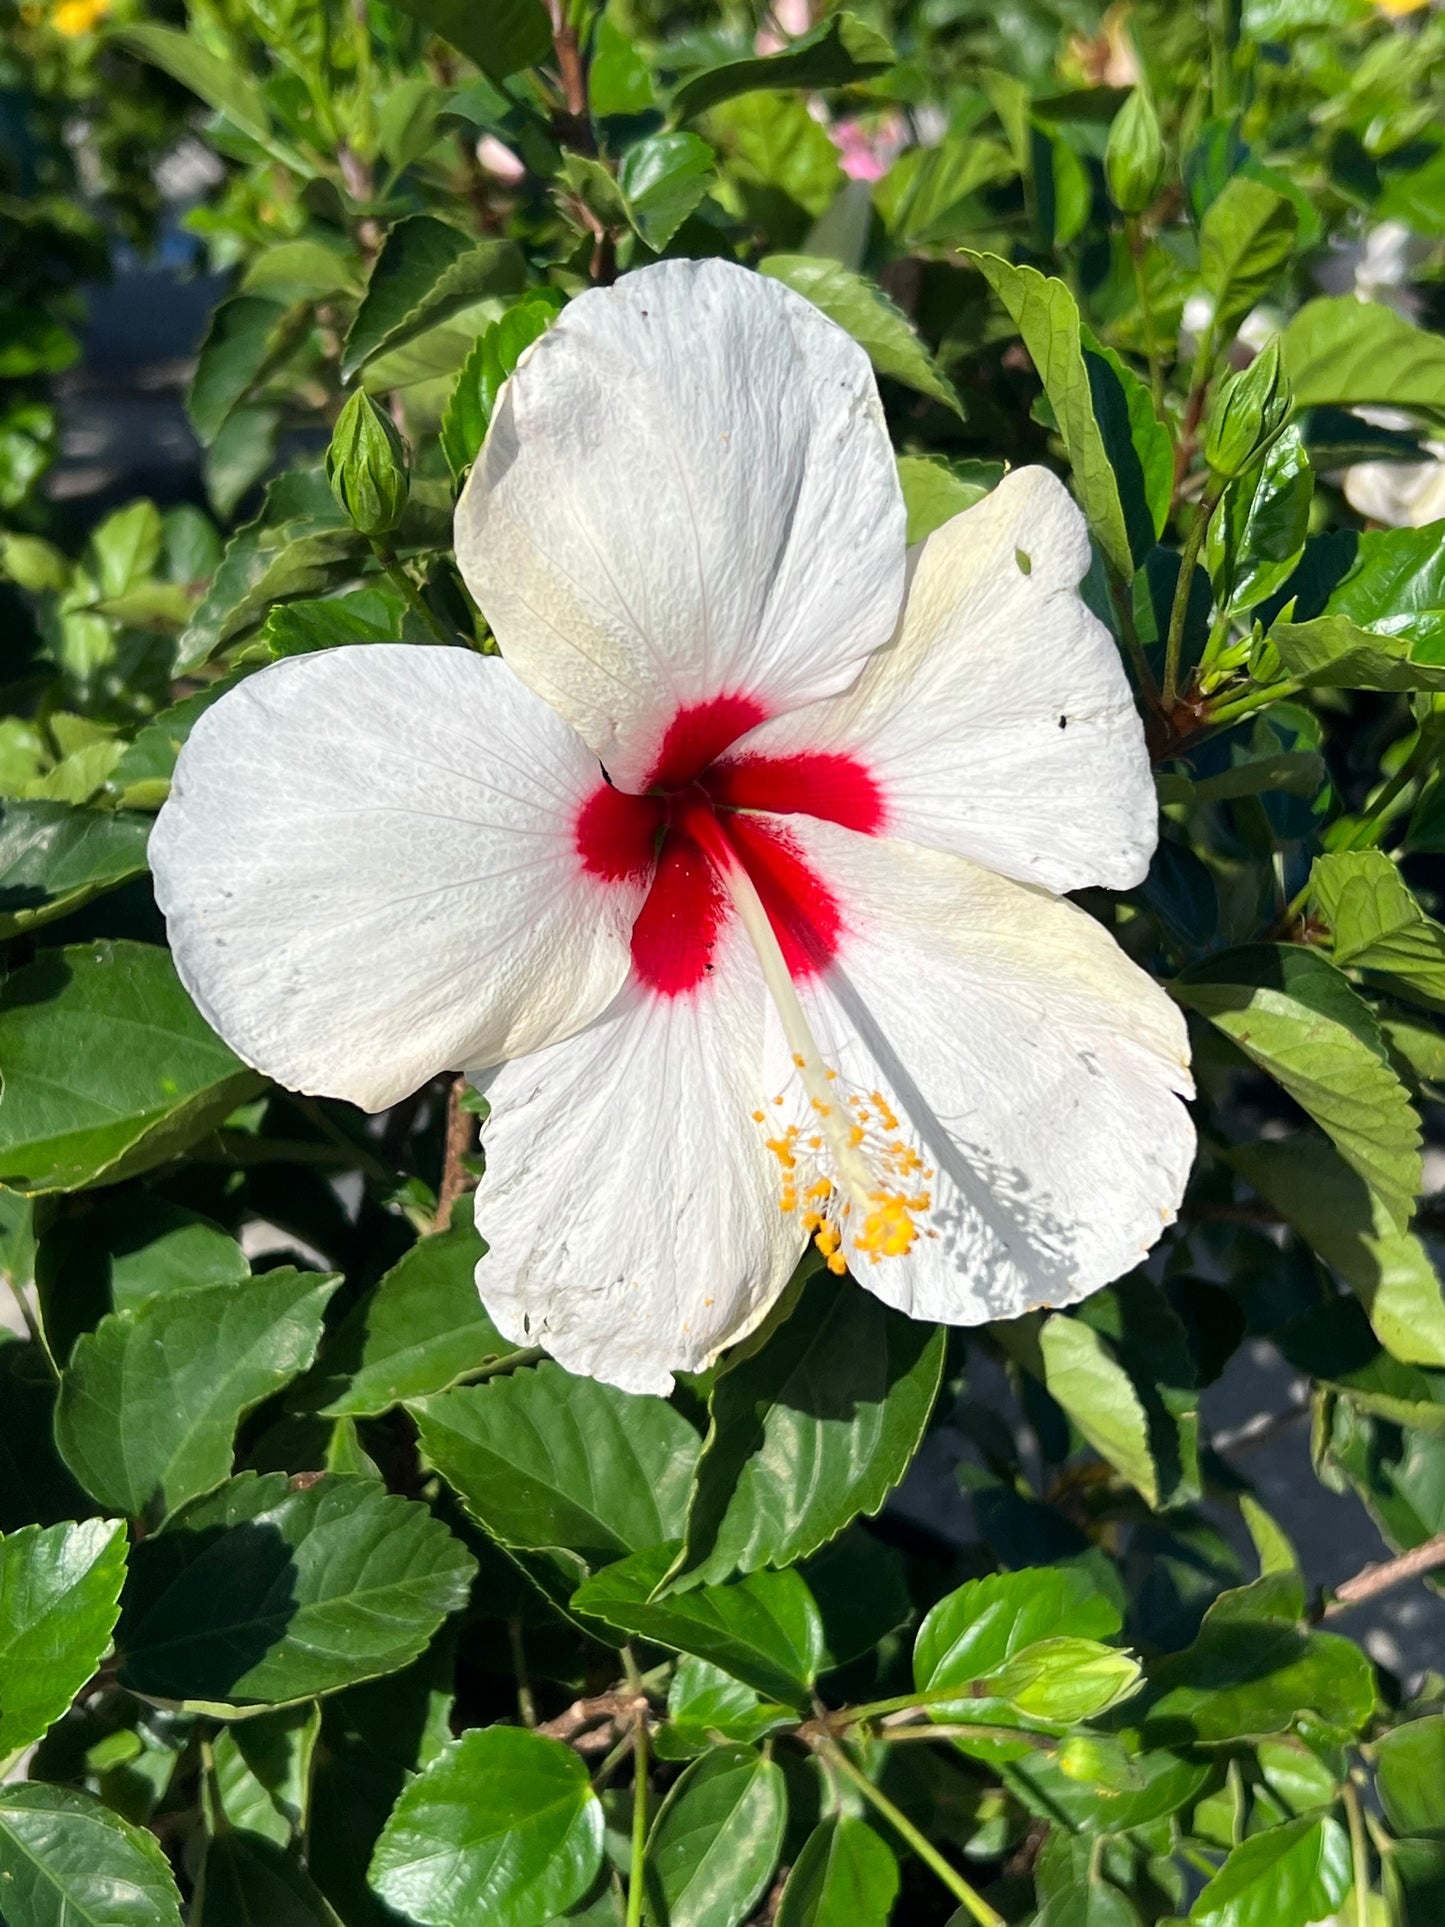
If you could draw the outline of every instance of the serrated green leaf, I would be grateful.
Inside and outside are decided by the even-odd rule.
[[[341,1278],[286,1268],[233,1285],[198,1286],[170,1292],[104,1318],[95,1332],[81,1337],[62,1376],[56,1419],[56,1440],[70,1468],[99,1501],[110,1509],[153,1521],[224,1480],[231,1468],[235,1432],[242,1416],[309,1366],[318,1345],[324,1309]]]
[[[871,281],[838,263],[816,256],[772,254],[759,261],[759,271],[782,282],[807,299],[864,347],[877,372],[943,404],[962,417],[963,407],[954,388],[902,312]]]
[[[623,156],[617,179],[629,218],[638,235],[656,253],[666,248],[684,221],[692,214],[716,179],[716,157],[708,143],[690,132],[676,131],[650,135],[630,147]]]
[[[559,297],[546,289],[527,294],[481,336],[464,363],[441,422],[441,442],[454,478],[461,480],[478,455],[490,423],[492,411],[504,381],[512,373],[524,350],[550,326],[559,310]]]
[[[179,1899],[167,1859],[153,1835],[130,1825],[86,1793],[38,1783],[0,1785],[0,1886],[6,1918],[15,1927],[181,1927]]]
[[[1120,1629],[1119,1611],[1084,1572],[1076,1568],[1045,1567],[1016,1573],[999,1573],[969,1582],[943,1598],[927,1614],[918,1632],[913,1657],[914,1680],[919,1693],[933,1695],[958,1689],[958,1700],[934,1700],[929,1709],[934,1719],[969,1719],[975,1717],[982,1695],[974,1691],[976,1684],[998,1673],[1013,1657],[1040,1642],[1065,1635],[1093,1640],[1106,1639]]]
[[[590,1577],[572,1598],[576,1611],[669,1648],[705,1659],[778,1703],[804,1707],[825,1658],[823,1626],[816,1603],[797,1571],[755,1573],[733,1582],[657,1599],[653,1597],[677,1551],[675,1544],[635,1553]]]
[[[1223,953],[1175,980],[1175,994],[1189,1007],[1200,1012],[1256,1064],[1272,1076],[1320,1124],[1345,1159],[1381,1199],[1399,1228],[1407,1226],[1421,1182],[1418,1122],[1407,1093],[1392,1069],[1373,1015],[1339,972],[1317,952],[1298,946],[1254,945]]]
[[[1380,405],[1409,409],[1431,420],[1445,420],[1445,338],[1414,325],[1385,303],[1348,296],[1318,298],[1301,308],[1281,334],[1281,350],[1297,408],[1326,404],[1343,406]]]
[[[691,1425],[663,1399],[623,1392],[598,1380],[575,1377],[556,1364],[546,1362],[532,1369],[407,1404],[418,1426],[422,1451],[458,1494],[469,1513],[503,1544],[520,1549],[566,1548],[589,1567],[675,1539],[683,1527],[690,1480],[700,1443]]]
[[[778,1724],[793,1724],[793,1713],[763,1699],[756,1691],[706,1661],[687,1654],[678,1660],[668,1689],[668,1723],[656,1736],[660,1758],[686,1758],[708,1751],[719,1737],[746,1743],[754,1742]]]
[[[1238,1844],[1195,1902],[1188,1918],[1204,1927],[1302,1927],[1325,1920],[1341,1906],[1352,1884],[1352,1861],[1348,1836],[1336,1820],[1328,1817],[1301,1818],[1252,1836]]]
[[[520,1351],[499,1335],[481,1305],[474,1278],[476,1264],[486,1247],[471,1227],[464,1224],[419,1241],[382,1279],[370,1296],[355,1308],[327,1342],[321,1363],[327,1378],[315,1391],[323,1417],[373,1417],[401,1402],[445,1391],[461,1377],[491,1363],[502,1365]]]
[[[190,35],[157,23],[123,25],[113,36],[117,42],[163,70],[233,122],[236,127],[305,175],[309,171],[292,150],[276,140],[262,88],[237,63],[229,61]]]
[[[718,1373],[709,1402],[710,1425],[688,1504],[684,1547],[672,1584],[715,1582],[737,1572],[792,1565],[838,1534],[855,1516],[875,1514],[906,1471],[920,1442],[942,1379],[945,1331],[911,1320],[822,1269],[808,1281],[794,1310],[765,1345]]]
[[[288,1704],[397,1670],[417,1656],[446,1616],[464,1606],[475,1567],[472,1558],[425,1506],[390,1495],[372,1479],[330,1476],[296,1489],[284,1474],[242,1474],[171,1516],[164,1530],[135,1546],[119,1635],[122,1685],[161,1702],[194,1701],[228,1713],[248,1706]]]
[[[1409,640],[1414,661],[1445,663],[1445,522],[1438,521],[1426,526],[1371,530],[1361,536],[1352,566],[1332,591],[1326,608],[1329,616],[1342,617],[1372,635]]]
[[[342,1927],[338,1917],[297,1861],[274,1842],[245,1831],[229,1831],[208,1840],[191,1914],[192,1927]]]
[[[496,1726],[471,1731],[445,1749],[404,1791],[375,1848],[369,1879],[372,1889],[395,1911],[433,1927],[472,1927],[483,1918],[489,1927],[538,1927],[583,1897],[603,1863],[603,1815],[582,1758],[556,1740],[516,1728]]]
[[[525,283],[525,261],[513,241],[479,241],[430,215],[418,214],[405,217],[392,228],[371,272],[366,291],[345,341],[340,372],[345,381],[380,354],[393,351],[485,297],[518,293]]]
[[[688,1769],[668,1795],[649,1834],[644,1865],[644,1920],[652,1927],[740,1927],[765,1889],[780,1854],[786,1817],[786,1793],[781,1769],[750,1747],[727,1745],[718,1747]]]
[[[1002,464],[982,463],[951,464],[938,457],[899,456],[897,466],[907,514],[906,540],[910,548],[984,496],[1002,476]]]
[[[287,306],[260,295],[242,294],[222,303],[215,309],[198,358],[186,404],[197,439],[205,446],[213,443],[231,412],[284,362],[305,335],[311,324],[311,304],[304,300]]]
[[[1359,1732],[1376,1704],[1373,1671],[1364,1653],[1350,1641],[1334,1634],[1306,1633],[1293,1617],[1251,1615],[1250,1604],[1288,1603],[1283,1596],[1294,1584],[1296,1604],[1302,1603],[1297,1581],[1277,1574],[1243,1589],[1239,1605],[1226,1594],[1209,1610],[1195,1642],[1183,1652],[1152,1663],[1147,1671],[1151,1700],[1143,1720],[1148,1736],[1170,1744],[1221,1745],[1283,1732],[1304,1712],[1312,1712],[1331,1725]]]
[[[846,183],[836,148],[800,98],[793,95],[759,91],[723,102],[707,114],[706,129],[709,140],[725,154],[724,186],[738,195],[753,225],[790,244],[802,242],[812,221],[822,217]]]
[[[1361,629],[1344,615],[1326,614],[1304,622],[1275,620],[1268,633],[1288,676],[1306,688],[1355,689],[1400,692],[1445,690],[1445,651],[1438,637],[1417,643],[1407,635],[1394,636]]]
[[[489,0],[483,9],[464,0],[388,0],[392,4],[470,58],[496,81],[546,60],[552,49],[551,25],[541,0]]]
[[[1033,1927],[1140,1927],[1141,1917],[1130,1899],[1108,1881],[1092,1877],[1077,1889],[1054,1895],[1033,1922]]]
[[[775,1927],[887,1927],[900,1884],[897,1860],[890,1846],[864,1820],[840,1813],[824,1821],[806,1840],[790,1873],[779,1904]]]
[[[673,95],[672,110],[677,119],[690,119],[723,102],[759,90],[819,89],[844,86],[884,71],[894,60],[893,48],[876,28],[846,11],[839,11],[777,54],[733,61],[707,69],[690,77]]]
[[[1389,856],[1378,850],[1332,852],[1317,858],[1310,878],[1312,897],[1332,934],[1332,953],[1336,964],[1377,972],[1389,979],[1394,993],[1432,1009],[1445,1011],[1445,927],[1424,914]]]
[[[102,893],[145,872],[149,820],[141,815],[71,807],[64,803],[39,800],[0,801],[0,939],[9,938],[78,909]]]
[[[0,1107],[0,1181],[28,1194],[73,1190],[134,1175],[179,1154],[263,1084],[211,1031],[182,987],[166,950],[136,942],[105,942],[46,952],[10,977],[0,991],[0,1062],[4,1068],[4,1100]]]
[[[117,1616],[126,1560],[125,1529],[116,1522],[98,1519],[43,1528],[33,1525],[0,1539],[0,1762],[7,1760],[40,1737],[66,1711],[107,1652]]]

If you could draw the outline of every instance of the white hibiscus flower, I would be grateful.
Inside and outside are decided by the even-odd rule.
[[[509,382],[456,516],[457,558],[504,654],[373,644],[285,660],[248,679],[203,715],[184,750],[150,852],[180,974],[210,1021],[244,1058],[286,1085],[379,1109],[453,1066],[476,1073],[492,1101],[476,1220],[490,1245],[476,1279],[501,1331],[627,1389],[661,1391],[753,1328],[777,1298],[808,1239],[887,1302],[922,1318],[970,1324],[1076,1300],[1133,1265],[1175,1213],[1192,1157],[1186,1031],[1175,1006],[1062,890],[1138,883],[1156,841],[1156,809],[1139,721],[1111,639],[1077,595],[1089,548],[1079,511],[1050,473],[1023,469],[905,558],[903,506],[871,368],[851,339],[781,285],[721,262],[665,262],[574,300]]]

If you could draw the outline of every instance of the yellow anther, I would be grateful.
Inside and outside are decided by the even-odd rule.
[[[766,1113],[761,1110],[754,1110],[752,1116],[754,1121],[760,1123],[765,1122]]]
[[[800,1053],[794,1053],[792,1060],[796,1068],[803,1069],[806,1067],[806,1060]]]

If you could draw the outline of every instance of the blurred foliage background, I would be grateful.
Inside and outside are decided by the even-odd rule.
[[[5,1927],[327,1924],[883,1927],[883,1923],[1434,1927],[1445,1917],[1445,1677],[1388,1669],[1328,1625],[1348,1605],[1445,1573],[1445,1313],[1437,1269],[1445,1048],[1445,22],[1432,7],[1371,0],[878,0],[831,6],[518,0],[7,0],[0,80],[0,1262],[15,1295],[15,1334],[0,1344],[0,1910]],[[574,293],[662,255],[726,255],[788,282],[864,343],[878,372],[916,541],[1028,460],[1069,479],[1095,539],[1086,595],[1125,653],[1157,765],[1162,843],[1141,889],[1086,904],[1192,1013],[1202,1154],[1182,1217],[1148,1267],[1075,1308],[973,1332],[930,1332],[806,1265],[760,1342],[660,1402],[578,1380],[499,1339],[474,1297],[475,1101],[444,1080],[379,1119],[265,1086],[212,1035],[176,981],[146,878],[145,839],[188,729],[215,696],[278,656],[371,640],[491,643],[449,555],[451,509],[507,372]],[[157,502],[62,485],[59,421],[85,336],[103,348],[118,268],[157,256],[187,261],[211,313],[188,379],[189,453]],[[1323,1487],[1363,1499],[1391,1563],[1324,1593],[1200,1404],[1244,1355],[1274,1360]]]

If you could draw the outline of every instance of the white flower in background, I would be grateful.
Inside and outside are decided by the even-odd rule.
[[[208,1018],[245,1059],[290,1086],[380,1109],[451,1066],[488,1074],[479,1291],[503,1333],[629,1389],[660,1391],[754,1327],[779,1294],[809,1237],[883,1299],[921,1318],[973,1323],[1077,1299],[1134,1265],[1174,1214],[1192,1157],[1186,1029],[1171,1001],[1062,890],[1138,883],[1156,841],[1156,811],[1140,724],[1111,639],[1076,592],[1090,553],[1080,513],[1053,475],[1026,468],[904,558],[904,509],[870,365],[853,340],[780,284],[717,262],[664,262],[574,300],[509,382],[456,516],[457,555],[505,659],[440,648],[367,645],[285,660],[244,681],[197,722],[150,846],[180,973]]]

